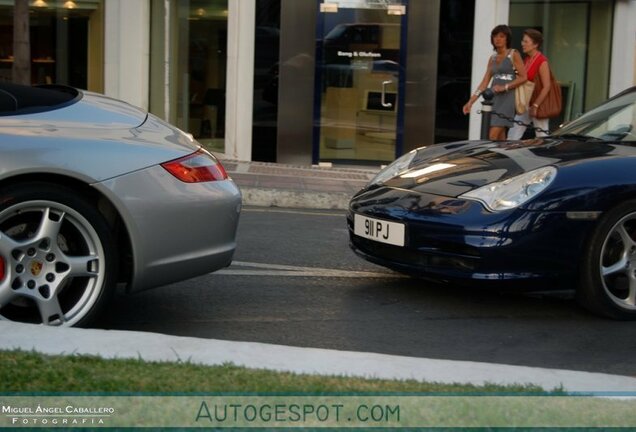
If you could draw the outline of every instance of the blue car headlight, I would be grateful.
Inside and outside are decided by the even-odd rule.
[[[397,159],[378,173],[369,183],[368,186],[381,184],[395,177],[408,169],[411,163],[417,154],[417,150],[413,150]]]
[[[508,210],[521,206],[535,197],[543,191],[556,179],[557,169],[552,166],[547,166],[527,172],[518,176],[501,181],[492,183],[466,193],[460,196],[460,198],[470,199],[479,201],[490,211],[494,212]]]

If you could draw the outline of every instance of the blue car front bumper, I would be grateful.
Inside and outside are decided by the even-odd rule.
[[[566,212],[554,211],[542,212],[519,209],[496,213],[488,212],[479,202],[386,188],[380,191],[358,195],[351,202],[348,220],[351,247],[357,254],[370,261],[398,271],[425,277],[438,281],[468,282],[472,284],[483,282],[494,285],[511,282],[518,287],[544,289],[555,288],[577,281],[580,257],[590,231],[594,226],[594,221],[569,219]],[[405,245],[401,247],[382,243],[355,235],[353,214],[405,224]]]

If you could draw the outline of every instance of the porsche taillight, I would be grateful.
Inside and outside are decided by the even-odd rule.
[[[179,180],[188,183],[193,183],[217,181],[224,180],[229,177],[221,164],[213,155],[202,149],[198,151],[185,157],[170,161],[162,164],[162,167]]]

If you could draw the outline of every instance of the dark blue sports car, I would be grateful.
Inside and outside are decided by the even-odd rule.
[[[351,200],[348,218],[351,246],[363,258],[398,271],[440,281],[482,283],[539,289],[575,287],[579,301],[592,311],[618,319],[636,319],[636,130],[636,90],[635,86],[609,100],[546,138],[514,142],[469,141],[418,148],[394,161]]]

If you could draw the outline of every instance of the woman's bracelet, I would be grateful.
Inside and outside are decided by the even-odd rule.
[[[536,104],[532,104],[532,107],[537,108],[539,107],[539,105],[535,103]]]
[[[482,91],[479,89],[477,89],[473,94],[474,96],[479,97],[481,95]]]
[[[509,85],[507,84],[506,83],[504,87],[506,92],[509,90]]]

